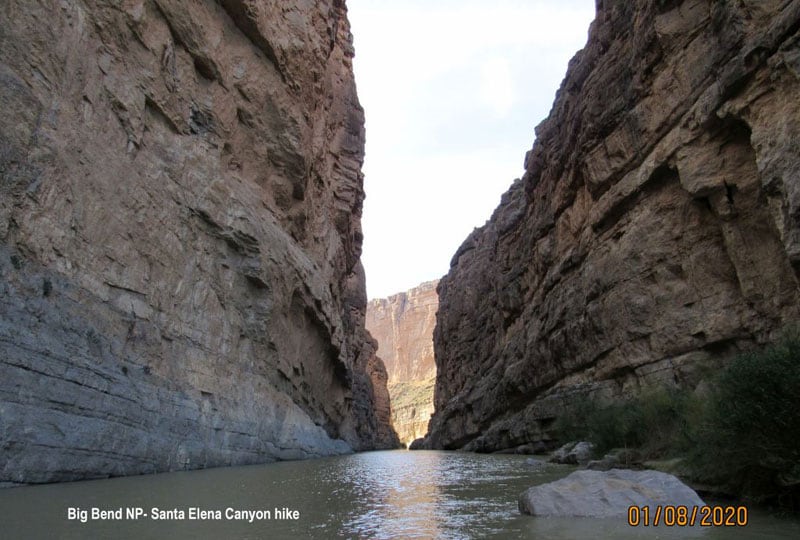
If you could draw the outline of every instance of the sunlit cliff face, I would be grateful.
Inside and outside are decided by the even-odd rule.
[[[378,343],[378,355],[385,363],[388,376],[388,386],[392,404],[392,423],[400,438],[406,445],[425,435],[430,417],[433,412],[433,390],[436,371],[434,362],[432,337],[438,300],[436,289],[437,281],[424,283],[406,292],[393,295],[383,299],[375,299],[368,302],[367,308],[366,327]]]

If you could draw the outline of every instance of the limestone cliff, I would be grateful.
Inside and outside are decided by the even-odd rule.
[[[319,456],[397,445],[389,424],[385,371],[364,328],[366,297],[360,254],[364,121],[352,78],[352,41],[343,0],[286,3],[269,0],[153,0],[36,2],[8,0],[0,8],[0,334],[0,483],[56,481]]]
[[[429,419],[433,411],[433,392],[436,369],[434,359],[432,337],[438,303],[436,288],[438,281],[429,281],[406,292],[393,295],[387,298],[370,300],[367,305],[366,327],[378,342],[378,354],[385,364],[388,375],[388,386],[392,408],[392,423],[401,441],[407,444],[426,433]]]
[[[736,351],[766,341],[798,317],[800,241],[800,2],[783,0],[724,2],[708,0],[617,1],[599,0],[586,47],[572,59],[549,118],[536,128],[536,142],[526,157],[524,178],[515,182],[486,226],[476,230],[457,251],[449,273],[439,284],[440,307],[434,338],[438,374],[434,414],[427,446],[490,451],[548,439],[548,426],[573,392],[589,392],[608,399],[635,392],[643,386],[661,383],[691,386]]]

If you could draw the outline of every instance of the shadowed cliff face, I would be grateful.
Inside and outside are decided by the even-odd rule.
[[[433,392],[436,369],[434,359],[432,337],[438,301],[436,291],[437,281],[429,281],[406,292],[393,295],[387,298],[370,300],[367,305],[366,327],[378,343],[378,354],[385,364],[388,375],[388,387],[392,406],[391,413],[393,426],[401,440],[406,444],[425,435],[430,417],[433,412]]]
[[[550,438],[546,429],[575,391],[608,398],[634,393],[644,386],[666,383],[691,387],[733,352],[768,340],[798,316],[798,269],[800,265],[800,85],[800,1],[599,2],[586,47],[573,58],[549,118],[537,127],[537,140],[525,160],[526,173],[505,195],[490,221],[467,239],[454,256],[450,272],[439,284],[440,307],[434,337],[438,373],[434,415],[426,442],[429,447],[491,451]]]
[[[188,3],[175,0],[28,2],[10,0],[0,10],[0,277],[0,482],[42,482],[309,457],[397,445],[389,424],[385,371],[364,328],[366,298],[360,261],[364,117],[353,86],[351,37],[343,2],[208,1]]]

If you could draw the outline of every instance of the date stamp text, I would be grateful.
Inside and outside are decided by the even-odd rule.
[[[653,507],[647,506],[629,506],[628,511],[628,525],[632,527],[662,526],[673,527],[692,527],[696,525],[703,527],[745,527],[748,523],[748,509],[744,506],[682,506],[658,505]]]

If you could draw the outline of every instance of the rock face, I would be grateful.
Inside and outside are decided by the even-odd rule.
[[[351,67],[352,45],[344,2],[203,1],[145,0],[34,3],[9,0],[0,9],[0,306],[0,482],[44,482],[289,459],[395,446],[398,442],[389,425],[385,370],[364,327],[366,296],[360,257],[364,116],[356,96]]]
[[[387,384],[392,406],[391,413],[392,425],[397,433],[401,443],[407,447],[416,439],[421,439],[427,433],[428,423],[434,411],[433,399],[434,397],[435,377],[421,381],[412,381],[392,383]]]
[[[536,128],[537,140],[525,159],[525,176],[514,183],[487,224],[472,233],[454,255],[450,272],[439,284],[440,307],[434,337],[437,366],[436,410],[425,446],[489,451],[549,438],[548,426],[576,391],[612,399],[654,384],[696,385],[704,369],[712,368],[737,351],[774,338],[787,323],[798,319],[800,252],[800,1],[676,1],[652,2],[599,2],[586,47],[572,59],[549,118]]]
[[[705,504],[694,491],[672,475],[656,471],[639,471],[619,469],[613,469],[606,472],[583,470],[575,472],[560,480],[530,488],[519,497],[519,508],[522,513],[539,516],[614,518],[628,516],[629,506],[650,507],[650,523],[654,522],[657,506],[685,506],[690,509]]]
[[[429,281],[406,292],[393,295],[387,298],[370,300],[367,305],[366,327],[378,342],[378,354],[385,364],[388,375],[388,387],[392,405],[392,423],[401,441],[407,444],[426,433],[430,416],[433,412],[433,394],[436,371],[434,359],[432,337],[438,303],[436,288],[438,281]]]
[[[387,298],[370,300],[367,305],[366,327],[379,344],[378,352],[385,365],[390,382],[426,380],[435,377],[436,373],[432,338],[438,304],[438,297],[436,291],[438,279],[420,284],[406,292],[398,293]]]

